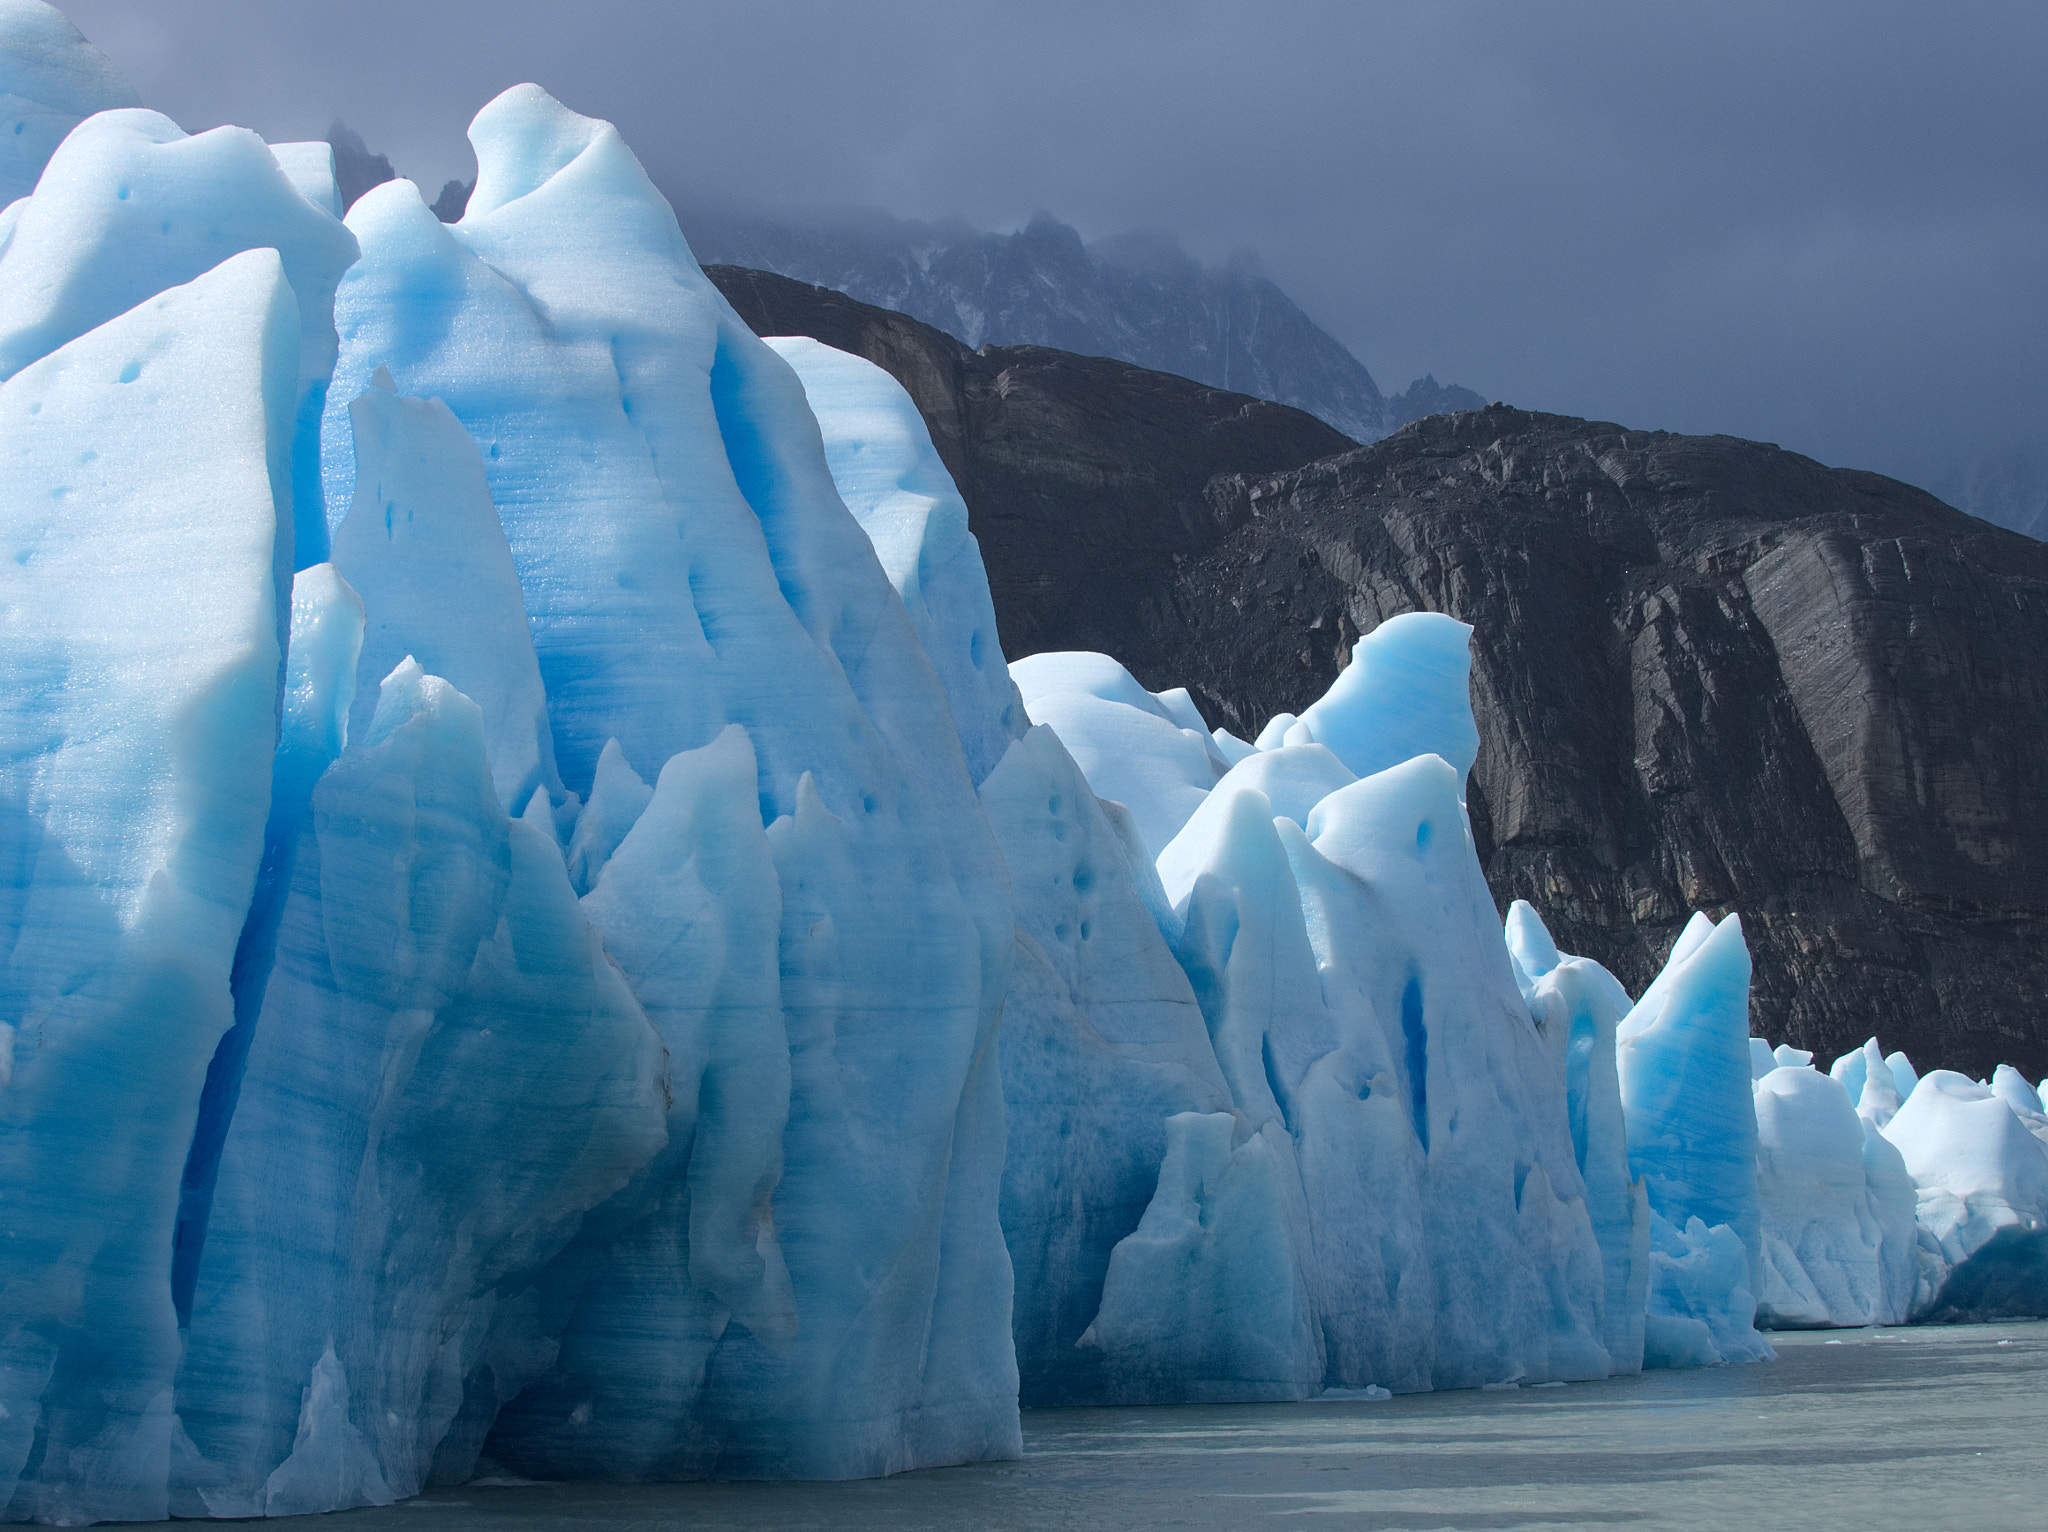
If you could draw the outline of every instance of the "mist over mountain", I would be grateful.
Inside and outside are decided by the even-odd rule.
[[[1091,241],[1044,212],[1013,233],[989,232],[958,218],[919,223],[870,208],[800,213],[670,194],[680,222],[699,261],[774,272],[916,318],[971,346],[1036,345],[1109,358],[1303,409],[1361,443],[1374,442],[1416,419],[1478,408],[1488,401],[1478,392],[1425,375],[1397,394],[1384,394],[1365,365],[1272,282],[1249,251],[1207,267],[1162,231],[1135,231]],[[1882,471],[1979,518],[2038,539],[2048,538],[2048,445],[2041,440],[1999,441],[1996,433],[1912,432],[1852,462],[1822,451],[1821,460]],[[330,133],[345,201],[392,174],[389,162],[338,122]],[[450,179],[432,205],[444,222],[462,217],[471,184]],[[1788,440],[1801,434],[1790,421],[1760,434]],[[1638,417],[1641,429],[1673,423]]]
[[[1303,409],[1360,442],[1375,441],[1416,417],[1483,405],[1478,393],[1425,376],[1400,394],[1385,395],[1364,365],[1265,276],[1255,257],[1245,252],[1218,266],[1204,266],[1164,233],[1140,231],[1086,243],[1076,229],[1043,212],[1013,234],[979,230],[958,219],[922,224],[867,210],[806,218],[732,206],[700,206],[676,199],[684,231],[701,261],[772,271],[918,318],[970,345],[1040,345],[1082,355],[1103,356]]]

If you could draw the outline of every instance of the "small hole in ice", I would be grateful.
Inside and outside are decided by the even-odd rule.
[[[140,361],[130,360],[122,369],[117,380],[123,384],[135,381],[139,377],[140,369]]]
[[[1055,932],[1056,938],[1062,941],[1068,940],[1071,935],[1071,926],[1065,922],[1056,923]]]
[[[1049,799],[1048,804],[1048,812],[1057,815],[1061,811],[1062,799],[1056,795]]]
[[[494,460],[498,459],[500,455],[500,449],[498,444],[494,442],[489,449],[489,457]]]
[[[1091,889],[1094,881],[1094,875],[1091,867],[1084,865],[1075,869],[1072,880],[1073,886],[1077,892],[1086,893]]]
[[[872,816],[877,810],[878,804],[874,794],[864,794],[862,800],[864,811]]]
[[[118,200],[128,200],[130,193],[130,188],[124,185],[118,187],[116,195]]]
[[[1426,850],[1428,846],[1433,833],[1433,826],[1426,820],[1419,823],[1416,832],[1416,844],[1418,850]]]
[[[1080,926],[1080,936],[1083,941],[1089,940],[1091,936],[1091,925],[1088,921],[1083,921]]]
[[[15,125],[13,132],[18,136],[24,133],[26,124],[25,121],[18,121]]]

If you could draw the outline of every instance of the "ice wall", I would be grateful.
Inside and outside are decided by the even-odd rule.
[[[1618,1073],[1632,1168],[1645,1182],[1652,1216],[1645,1366],[1674,1366],[1753,1360],[1772,1355],[1754,1324],[1763,1271],[1762,1231],[1757,1182],[1757,1135],[1748,1029],[1749,958],[1737,915],[1716,922],[1696,913],[1677,941],[1666,965],[1617,1030]]]
[[[748,1028],[764,1002],[748,983],[714,1003],[658,941],[622,937],[618,959],[671,1045],[671,1135],[696,1135],[598,1210],[538,1281],[536,1303],[567,1318],[569,1341],[481,1450],[520,1472],[859,1475],[1015,1449],[1008,1265],[994,1208],[1003,1150],[994,1034],[1015,945],[1006,873],[977,800],[944,688],[869,540],[835,492],[819,428],[793,371],[748,332],[697,269],[667,207],[610,125],[575,116],[535,87],[518,87],[484,109],[472,127],[480,180],[461,225],[441,225],[406,181],[373,189],[349,215],[363,252],[336,297],[342,344],[326,435],[329,511],[378,517],[343,401],[374,391],[380,369],[399,394],[438,399],[475,445],[523,596],[560,780],[588,804],[527,802],[528,821],[558,820],[598,929],[633,916],[634,884],[661,888],[740,803],[732,761],[750,761],[758,836],[751,860],[702,859],[705,897],[757,909],[760,868],[773,864],[785,1096],[755,1077],[762,1111],[787,1114],[775,1157],[704,1134],[736,1119],[686,1108],[727,1067],[679,1037]],[[622,1376],[600,1416],[591,1390],[650,1257],[690,1229],[690,1258],[639,1383]],[[702,959],[761,974],[760,920],[701,935]],[[695,1155],[731,1153],[713,1210],[697,1210]],[[727,752],[710,780],[679,766],[715,746]],[[495,1370],[467,1385],[505,1401],[518,1389]],[[621,1415],[659,1409],[614,1456]],[[746,1230],[762,1247],[757,1261],[724,1250]]]
[[[1016,1451],[997,1021],[1017,946],[1005,871],[943,685],[870,540],[844,507],[795,374],[731,316],[610,127],[513,91],[478,119],[484,190],[448,234],[408,188],[370,201],[360,246],[332,215],[325,160],[132,110],[88,119],[58,150],[61,173],[14,210],[0,308],[16,430],[10,1195],[51,1199],[41,1245],[16,1245],[0,1461],[19,1515],[259,1515],[389,1501],[488,1453],[512,1467],[619,1476],[878,1473]],[[957,543],[928,616],[973,607],[979,564]],[[337,365],[330,505],[310,445]]]
[[[328,154],[227,128],[195,136],[123,103],[72,128],[33,195],[0,214],[0,520],[5,584],[0,1175],[14,1232],[0,1258],[0,1472],[13,1518],[243,1517],[376,1504],[470,1476],[848,1476],[1015,1454],[1018,1404],[1313,1397],[1551,1379],[1768,1355],[1755,1327],[2033,1311],[2048,1264],[2048,1123],[2037,1088],[2007,1069],[1981,1084],[1865,1047],[1820,1075],[1806,1053],[1750,1040],[1740,922],[1697,919],[1641,1000],[1554,943],[1527,905],[1498,920],[1467,826],[1469,629],[1432,613],[1382,623],[1324,698],[1248,743],[1209,729],[1184,689],[1149,690],[1106,655],[1042,655],[1005,668],[968,517],[904,393],[878,369],[809,342],[758,343],[710,287],[618,134],[526,86],[478,114],[479,188],[461,225],[441,226],[406,182],[378,188],[338,223]],[[0,58],[58,107],[114,92],[75,37],[20,0],[0,6]]]
[[[181,1435],[171,1393],[181,1350],[170,1280],[179,1188],[209,1061],[233,1017],[228,976],[257,880],[278,728],[290,531],[287,469],[300,319],[277,254],[244,253],[27,363],[1,384],[0,603],[8,617],[0,695],[0,855],[6,870],[0,1173],[13,1235],[0,1246],[0,1487],[12,1518],[78,1522],[165,1516],[169,1465]]]
[[[973,781],[979,785],[1028,725],[1021,697],[1004,661],[987,579],[965,505],[940,460],[913,401],[887,372],[867,361],[804,336],[768,340],[767,344],[795,370],[819,424],[834,484],[849,510],[866,532],[944,685]]]
[[[1069,745],[1093,792],[1128,798],[1170,909],[1137,936],[1171,949],[1198,1005],[1223,1099],[1173,1115],[1143,1216],[1110,1251],[1096,1312],[1066,1362],[1020,1327],[1019,1354],[1045,1354],[1052,1396],[1134,1400],[1310,1397],[1324,1390],[1408,1389],[1605,1374],[1640,1362],[1640,1323],[1629,1319],[1632,1225],[1622,1176],[1615,1326],[1606,1318],[1609,1282],[1567,1122],[1565,1052],[1539,1029],[1523,998],[1469,838],[1459,770],[1432,754],[1411,758],[1363,780],[1321,742],[1273,743],[1227,764],[1184,694],[1149,692],[1103,655],[1047,655],[1011,667],[1032,715]],[[1013,1150],[1004,1217],[1014,1248],[1037,1243],[1068,1188],[1057,1157]],[[1320,714],[1340,739],[1390,730],[1416,688],[1351,685]],[[1058,1141],[1045,1123],[1064,1103],[1046,1099],[1031,1055],[1004,1049],[1013,1144]],[[1371,655],[1430,650],[1437,622],[1399,618]],[[1035,881],[1016,843],[1027,816],[1004,836],[1020,891]],[[1455,718],[1436,736],[1461,738]]]

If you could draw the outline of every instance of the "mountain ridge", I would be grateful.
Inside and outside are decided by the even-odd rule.
[[[1032,345],[1114,359],[1302,409],[1360,442],[1375,439],[1424,414],[1484,404],[1477,393],[1426,376],[1401,394],[1387,396],[1352,353],[1309,318],[1246,254],[1207,268],[1163,234],[1138,232],[1087,243],[1074,228],[1043,212],[1013,234],[979,231],[962,222],[918,223],[875,213],[801,222],[752,211],[701,207],[676,201],[686,235],[702,262],[770,271],[923,320],[968,345]]]
[[[2002,1058],[2048,1070],[2039,999],[2048,992],[2048,831],[2037,810],[2048,798],[2048,548],[1893,480],[1732,437],[1691,437],[1495,407],[1415,421],[1379,442],[1353,447],[1293,410],[1038,347],[974,352],[928,325],[767,273],[712,267],[706,274],[761,333],[802,333],[868,357],[905,383],[959,486],[981,543],[1006,653],[1089,648],[1113,654],[1148,688],[1188,686],[1209,720],[1245,736],[1322,694],[1361,633],[1404,611],[1442,610],[1474,625],[1473,699],[1483,745],[1468,787],[1475,840],[1497,903],[1528,897],[1567,948],[1598,958],[1635,990],[1646,983],[1692,908],[1743,913],[1755,962],[1756,1030],[1832,1057],[1879,1032],[1888,1046],[1984,1073]]]

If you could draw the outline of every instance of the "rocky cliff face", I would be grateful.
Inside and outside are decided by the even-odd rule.
[[[2048,1066],[2048,547],[1965,516],[1909,486],[1732,438],[1690,438],[1496,407],[1422,420],[1371,446],[1355,449],[1294,413],[1106,363],[1030,349],[974,354],[924,326],[763,274],[713,270],[713,278],[762,333],[808,333],[879,362],[917,397],[973,514],[1010,653],[1088,647],[1114,653],[1148,686],[1188,685],[1211,720],[1249,737],[1275,712],[1297,710],[1328,686],[1358,634],[1405,610],[1443,610],[1475,625],[1474,699],[1484,743],[1468,789],[1479,849],[1497,899],[1530,898],[1567,948],[1596,956],[1639,990],[1692,908],[1742,912],[1756,960],[1756,1028],[1829,1056],[1876,1032],[1921,1060],[1984,1073],[2003,1057],[2038,1075]]]
[[[1116,649],[1133,636],[1126,605],[1169,583],[1178,560],[1213,541],[1210,484],[1233,473],[1274,473],[1354,448],[1355,443],[1306,413],[1112,360],[1035,347],[968,348],[928,324],[770,273],[713,265],[705,271],[758,334],[805,334],[874,362],[897,377],[918,404],[942,459],[966,499],[989,572],[1000,634],[1011,658],[1048,649]]]
[[[1247,728],[1316,696],[1334,671],[1326,650],[1302,644],[1290,659],[1284,634],[1369,628],[1398,611],[1440,609],[1475,624],[1474,694],[1483,741],[1469,802],[1495,896],[1535,902],[1567,948],[1593,954],[1640,987],[1691,908],[1742,911],[1755,957],[1757,1029],[1830,1056],[1874,1031],[1919,1057],[1984,1074],[2007,1055],[2039,1074],[2048,1063],[2041,1016],[2048,993],[2048,822],[2048,547],[1965,516],[1906,486],[1737,439],[1684,437],[1498,408],[1419,422],[1383,443],[1279,477],[1246,477],[1211,487],[1220,537],[1177,568],[1168,604],[1187,626],[1164,625],[1127,651],[1190,685],[1215,713]]]
[[[969,344],[1034,345],[1120,360],[1305,410],[1358,441],[1370,441],[1423,414],[1480,406],[1484,401],[1471,391],[1424,378],[1402,394],[1385,397],[1365,367],[1246,259],[1206,268],[1162,236],[1128,235],[1087,246],[1075,229],[1043,214],[1012,235],[983,232],[958,223],[924,224],[873,216],[805,225],[750,213],[680,206],[684,229],[701,260],[764,269],[847,293],[859,300],[911,315]]]

